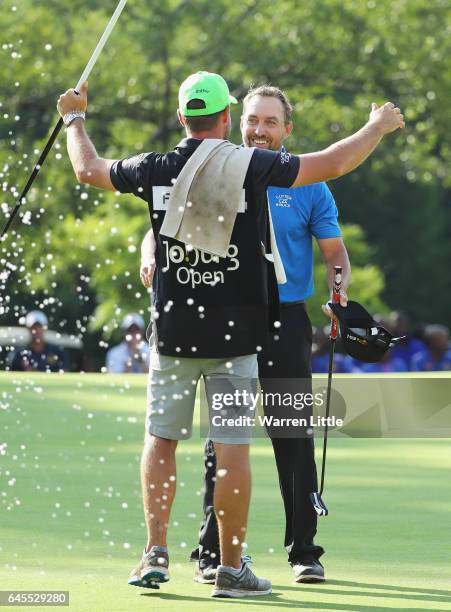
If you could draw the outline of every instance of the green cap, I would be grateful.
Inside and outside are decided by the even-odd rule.
[[[232,103],[236,105],[237,101],[236,97],[231,96],[226,82],[220,75],[203,71],[201,71],[189,76],[181,85],[179,91],[179,107],[180,113],[184,116],[202,116],[214,114],[223,110]],[[193,109],[188,107],[188,103],[193,99],[201,100],[205,103],[205,107]]]

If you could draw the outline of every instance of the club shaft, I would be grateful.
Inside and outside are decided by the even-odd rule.
[[[18,199],[15,207],[10,215],[8,220],[2,232],[1,238],[5,234],[6,234],[15,216],[23,201],[26,197],[46,158],[52,147],[63,125],[63,120],[60,118],[53,130],[48,140],[44,149],[41,153],[39,158],[23,190]]]
[[[77,84],[75,88],[75,92],[79,92],[81,86],[88,78],[95,64],[107,41],[121,14],[126,4],[127,0],[120,0],[117,7],[103,33]]]
[[[332,340],[331,343],[329,357],[329,362],[328,379],[326,401],[326,420],[324,432],[323,446],[322,463],[320,486],[319,494],[322,495],[324,489],[325,471],[327,450],[328,434],[328,421],[330,413],[331,393],[332,379],[335,343],[335,340]]]
[[[330,339],[331,341],[329,357],[328,380],[326,402],[326,420],[324,432],[322,465],[319,495],[322,495],[324,489],[325,471],[327,450],[328,434],[328,422],[330,414],[331,392],[333,370],[335,343],[338,336],[338,322],[336,317],[334,316],[331,322],[331,328]],[[342,286],[342,266],[334,266],[334,280],[332,296],[332,303],[340,303],[340,294]]]
[[[25,186],[18,199],[14,208],[10,214],[8,219],[1,233],[0,240],[7,233],[11,225],[44,163],[63,125],[63,120],[60,118],[53,130],[32,172],[29,177]],[[78,93],[83,82],[86,81],[107,41],[126,4],[127,0],[120,0],[117,7],[91,56],[74,90]]]

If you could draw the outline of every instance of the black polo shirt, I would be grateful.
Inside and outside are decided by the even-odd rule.
[[[273,266],[264,258],[262,246],[268,243],[268,220],[266,192],[268,186],[291,187],[299,171],[299,158],[283,151],[277,152],[255,149],[245,180],[239,209],[226,258],[219,258],[196,249],[188,250],[185,244],[160,234],[162,224],[173,184],[188,159],[200,144],[201,140],[188,138],[181,141],[175,150],[166,154],[146,153],[115,162],[111,169],[111,180],[116,189],[123,193],[133,193],[148,203],[151,221],[157,243],[156,258],[157,265],[153,283],[154,303],[154,332],[159,352],[165,355],[188,357],[217,358],[237,356],[254,353],[264,344],[268,330],[270,295],[269,286],[275,283]]]

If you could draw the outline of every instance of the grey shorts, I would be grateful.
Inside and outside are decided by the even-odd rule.
[[[187,358],[161,355],[153,347],[151,351],[147,398],[146,431],[158,437],[174,440],[181,440],[190,438],[192,434],[192,423],[198,382],[203,377],[205,384],[206,395],[209,400],[222,389],[232,387],[242,392],[255,393],[256,382],[258,374],[257,354],[229,358],[215,359]],[[252,426],[245,427],[240,425],[238,429],[229,426],[215,427],[207,434],[214,441],[229,444],[250,444]],[[230,405],[221,410],[221,422],[229,416],[236,414],[236,406]],[[212,401],[208,401],[208,419],[211,420],[214,415]]]

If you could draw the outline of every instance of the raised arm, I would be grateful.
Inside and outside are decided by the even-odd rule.
[[[89,184],[102,189],[116,191],[112,183],[110,177],[110,169],[115,160],[104,159],[99,157],[94,146],[86,132],[83,119],[79,118],[75,118],[67,128],[67,146],[68,152],[76,177],[79,182]],[[57,106],[59,114],[63,117],[69,113],[76,111],[86,112],[87,106],[87,96],[88,84],[86,81],[81,88],[78,96],[73,89],[67,91],[59,98]]]
[[[333,179],[348,173],[360,165],[373,151],[385,135],[405,126],[404,119],[400,109],[390,102],[388,102],[381,107],[373,103],[368,122],[356,133],[342,140],[335,143],[322,151],[300,155],[300,169],[293,187],[310,184]]]

